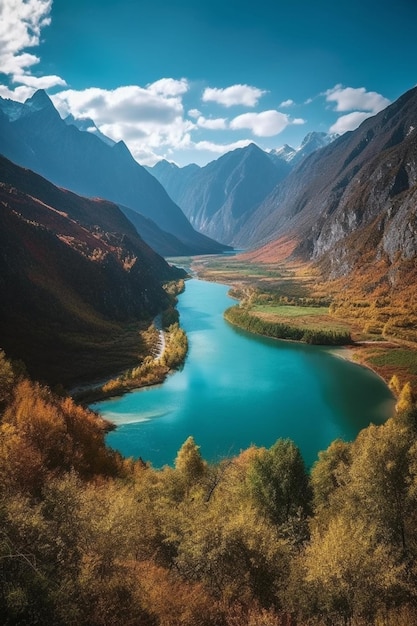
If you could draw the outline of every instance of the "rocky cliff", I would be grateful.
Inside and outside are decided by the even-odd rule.
[[[366,120],[358,129],[342,136],[329,145],[305,158],[282,183],[277,186],[248,222],[245,234],[253,247],[282,238],[293,241],[295,254],[320,262],[328,275],[334,277],[348,274],[367,256],[369,262],[384,258],[392,269],[401,261],[407,262],[417,257],[416,181],[417,177],[417,89],[413,89],[376,116]],[[394,279],[395,271],[389,275]]]

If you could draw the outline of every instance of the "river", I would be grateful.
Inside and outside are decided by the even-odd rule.
[[[219,284],[193,279],[186,282],[186,290],[179,298],[180,321],[188,336],[189,351],[183,368],[168,377],[162,385],[134,391],[123,396],[97,403],[91,407],[118,426],[107,438],[108,444],[125,455],[150,461],[155,468],[173,464],[177,451],[189,435],[193,436],[205,460],[214,461],[238,453],[252,444],[269,447],[280,437],[291,438],[299,447],[308,466],[316,460],[318,451],[325,449],[336,437],[351,441],[360,430],[371,422],[380,424],[392,413],[393,399],[385,383],[371,371],[334,355],[322,348],[258,337],[232,327],[223,319],[223,311],[234,302],[227,294],[229,287]]]

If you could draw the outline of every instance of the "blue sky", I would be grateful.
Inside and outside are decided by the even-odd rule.
[[[0,96],[23,101],[38,88],[45,88],[63,117],[70,112],[77,117],[91,117],[103,132],[116,140],[123,139],[139,162],[148,165],[164,157],[181,165],[191,162],[203,164],[234,148],[254,142],[264,149],[278,148],[286,142],[296,148],[309,131],[342,132],[353,129],[365,118],[376,113],[417,83],[417,2],[413,0],[352,0],[342,3],[326,0],[240,0],[33,0],[0,0]]]

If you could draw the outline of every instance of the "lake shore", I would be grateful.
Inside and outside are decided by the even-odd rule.
[[[369,422],[382,423],[388,416],[387,402],[392,402],[392,397],[384,383],[370,371],[334,357],[322,348],[292,341],[278,341],[240,331],[225,322],[223,313],[232,303],[226,285],[200,280],[190,280],[178,303],[181,320],[190,342],[190,349],[185,364],[162,384],[95,404],[92,408],[118,426],[110,435],[107,443],[125,456],[142,457],[157,467],[173,463],[176,454],[186,438],[192,435],[206,458],[213,460],[232,455],[252,444],[269,447],[280,437],[291,438],[299,445],[308,465],[316,461],[317,451],[326,448],[333,439],[343,437],[350,440]]]
[[[155,318],[153,326],[156,332],[156,337],[151,350],[151,355],[146,356],[136,367],[120,372],[113,376],[100,381],[96,381],[80,385],[70,390],[69,395],[75,400],[85,405],[125,394],[136,389],[162,384],[168,375],[181,366],[187,354],[188,344],[184,331],[176,324],[171,325],[167,330],[163,330],[162,318],[160,314]]]

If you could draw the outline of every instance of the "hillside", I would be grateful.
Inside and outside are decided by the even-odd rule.
[[[56,187],[38,175],[0,157],[0,286],[2,294],[0,313],[0,344],[10,357],[23,359],[30,373],[37,378],[56,383],[103,374],[135,362],[140,350],[140,338],[137,331],[139,321],[150,319],[170,303],[161,283],[182,275],[182,271],[171,267],[145,243],[117,206],[107,201],[86,199]]]
[[[347,275],[369,254],[369,262],[384,258],[388,266],[387,279],[395,284],[395,276],[388,270],[399,262],[407,262],[415,258],[417,251],[417,230],[415,224],[415,210],[417,167],[417,88],[405,94],[396,102],[374,117],[368,119],[356,130],[342,136],[329,145],[305,158],[262,204],[247,223],[245,234],[252,247],[258,247],[263,243],[270,243],[266,252],[280,247],[273,243],[281,238],[292,241],[297,255],[307,260],[319,261],[330,277]]]
[[[172,246],[173,236],[179,240],[176,253],[182,254],[184,249],[189,253],[210,253],[223,251],[224,247],[195,231],[180,209],[170,198],[158,181],[136,162],[123,142],[115,143],[105,142],[98,136],[62,120],[46,93],[40,89],[23,104],[0,98],[0,137],[1,153],[21,166],[30,168],[54,183],[87,197],[100,197],[125,206],[151,220],[157,225],[159,232],[154,236],[148,236],[148,243],[158,248],[158,252],[166,254],[165,246],[161,244],[161,230],[170,234],[172,240],[167,246],[169,254]]]

